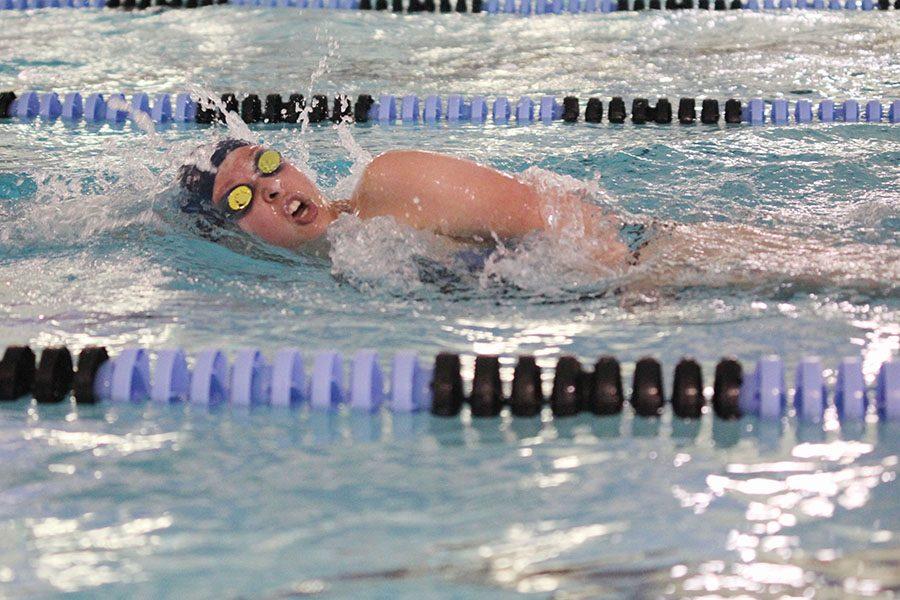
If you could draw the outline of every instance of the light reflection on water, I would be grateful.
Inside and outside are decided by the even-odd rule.
[[[46,581],[59,591],[69,592],[100,587],[107,584],[136,582],[146,578],[140,563],[140,556],[152,553],[160,544],[160,533],[172,525],[172,518],[165,516],[155,518],[144,518],[136,519],[113,526],[91,528],[75,519],[64,520],[49,518],[39,521],[26,520],[25,525],[30,528],[37,560],[34,569],[36,577]],[[87,514],[84,520],[89,521],[94,520],[94,515]]]
[[[691,493],[679,488],[673,491],[684,507],[694,508],[695,514],[702,514],[713,502],[730,496],[746,501],[745,525],[729,532],[727,547],[738,555],[740,560],[729,573],[700,573],[683,581],[684,590],[715,592],[720,590],[777,593],[780,586],[802,591],[815,582],[815,572],[807,572],[797,564],[783,564],[795,558],[806,559],[808,555],[801,546],[799,537],[791,534],[791,530],[801,522],[808,524],[813,519],[833,519],[837,505],[848,511],[861,508],[868,502],[871,490],[881,484],[893,482],[896,478],[897,455],[886,456],[878,465],[843,467],[857,462],[859,458],[873,451],[873,445],[856,441],[835,441],[820,444],[800,443],[790,451],[794,458],[819,459],[815,462],[789,462],[748,464],[732,463],[725,468],[728,473],[748,475],[741,478],[710,474],[706,479],[706,491]],[[892,532],[874,532],[871,541],[887,541],[893,537]],[[824,549],[814,553],[818,557],[836,557],[835,552]],[[893,561],[900,561],[899,551],[893,555]],[[770,477],[758,477],[764,472]],[[774,558],[780,563],[767,562]]]
[[[361,415],[227,410],[209,414],[178,407],[35,407],[29,412],[22,402],[3,408],[0,435],[9,468],[1,475],[0,516],[19,543],[0,542],[0,572],[13,594],[60,591],[115,597],[126,589],[144,594],[277,596],[302,590],[337,596],[419,595],[495,597],[501,593],[597,597],[632,597],[638,588],[647,596],[704,597],[743,594],[757,596],[880,595],[897,585],[900,525],[895,499],[900,436],[892,423],[842,431],[798,426],[794,421],[722,423],[708,415],[692,428],[667,416],[653,422],[633,417],[523,420],[441,420],[427,416]]]

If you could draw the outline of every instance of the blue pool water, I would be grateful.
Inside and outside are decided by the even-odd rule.
[[[5,463],[0,499],[5,535],[0,543],[6,592],[18,596],[78,591],[89,597],[286,597],[303,592],[326,597],[494,597],[515,596],[632,597],[789,594],[882,595],[897,584],[897,427],[892,425],[837,434],[764,425],[748,433],[743,425],[704,422],[697,431],[643,421],[580,418],[543,425],[524,421],[500,424],[495,420],[467,425],[423,416],[389,422],[277,414],[183,414],[183,410],[88,409],[66,418],[66,409],[30,414],[21,405],[2,408]]]
[[[275,348],[414,350],[427,360],[440,350],[464,352],[464,374],[470,378],[473,353],[501,353],[507,380],[516,354],[535,353],[544,367],[568,352],[588,361],[609,352],[623,359],[627,381],[632,361],[649,353],[663,361],[667,382],[680,355],[696,355],[710,382],[714,363],[726,353],[748,361],[778,351],[790,369],[802,355],[818,354],[830,369],[845,355],[861,356],[867,378],[900,347],[900,133],[895,125],[845,124],[749,128],[566,126],[355,127],[341,134],[335,129],[255,129],[263,140],[315,171],[323,188],[338,197],[352,186],[351,165],[384,150],[412,147],[453,153],[549,183],[585,188],[595,202],[634,221],[678,222],[697,249],[712,248],[710,260],[674,264],[676,277],[654,278],[652,268],[624,275],[629,293],[611,294],[624,281],[597,276],[565,240],[537,240],[495,260],[487,273],[450,268],[449,277],[424,276],[420,265],[439,259],[438,241],[385,222],[340,222],[326,256],[292,255],[240,237],[203,240],[172,206],[170,185],[176,166],[196,143],[225,135],[225,131],[168,126],[148,135],[132,125],[96,127],[0,122],[0,343],[9,344],[166,348]],[[0,524],[0,585],[7,596],[280,597],[295,595],[402,597],[633,597],[733,595],[892,595],[900,584],[900,511],[896,505],[898,432],[893,424],[799,427],[795,422],[715,424],[709,414],[697,427],[669,421],[574,419],[529,423],[272,412],[202,414],[177,407],[36,407],[23,400],[0,407]],[[59,10],[1,15],[7,35],[0,39],[0,90],[179,91],[193,85],[220,92],[470,93],[746,97],[891,99],[900,96],[900,22],[891,13],[633,14],[488,20],[469,15],[414,16],[219,7],[207,10],[132,14]],[[790,240],[788,252],[753,239],[738,244],[708,224],[752,226]]]

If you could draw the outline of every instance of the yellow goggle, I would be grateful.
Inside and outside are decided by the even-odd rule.
[[[256,164],[257,169],[262,176],[271,175],[278,171],[282,165],[282,161],[280,153],[274,150],[268,149],[260,152],[257,157]]]
[[[253,200],[254,194],[253,188],[247,184],[240,184],[231,189],[227,194],[223,203],[226,215],[238,218],[246,213]],[[282,165],[282,159],[280,153],[270,149],[260,151],[256,157],[256,169],[260,176],[270,176],[278,172]]]
[[[227,210],[230,212],[240,212],[245,210],[250,204],[253,198],[253,190],[247,185],[239,185],[231,190],[226,197]]]

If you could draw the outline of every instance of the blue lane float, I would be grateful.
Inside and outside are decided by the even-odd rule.
[[[36,117],[40,109],[40,100],[37,92],[25,92],[22,96],[15,99],[9,109],[9,116],[13,116],[22,119],[30,119]]]
[[[508,98],[505,96],[500,96],[495,99],[493,104],[491,113],[494,124],[504,124],[508,123],[511,115],[511,109]]]
[[[197,114],[197,102],[192,98],[190,94],[182,92],[176,95],[175,106],[173,121],[183,123],[194,122]]]
[[[431,398],[430,387],[432,376],[432,371],[420,365],[417,355],[411,352],[397,352],[394,357],[391,372],[391,411],[399,413],[412,413],[430,409]]]
[[[298,406],[308,399],[308,385],[305,373],[303,357],[297,348],[286,348],[278,351],[275,355],[272,363],[271,392],[270,404],[275,407],[291,408]]]
[[[52,92],[41,95],[40,100],[39,116],[43,119],[53,120],[59,117],[62,112],[62,104],[57,94]]]
[[[242,408],[271,407],[288,410],[308,405],[310,410],[329,413],[345,409],[362,414],[430,412],[438,416],[456,416],[468,405],[473,418],[496,416],[507,410],[514,417],[537,417],[545,407],[558,419],[584,412],[600,415],[620,414],[626,399],[619,362],[613,357],[603,356],[589,369],[572,356],[560,357],[555,370],[552,393],[545,397],[541,389],[541,371],[532,356],[518,357],[508,398],[504,395],[498,356],[477,356],[470,394],[465,393],[458,354],[438,354],[432,367],[423,365],[413,352],[397,352],[390,361],[390,371],[387,375],[379,355],[371,349],[354,353],[346,380],[342,353],[334,351],[317,352],[312,358],[310,378],[306,378],[304,358],[296,348],[280,349],[269,362],[263,352],[255,348],[237,350],[231,362],[224,351],[212,348],[199,352],[189,368],[190,360],[179,348],[154,351],[130,347],[111,358],[102,346],[82,349],[75,371],[70,353],[65,347],[47,348],[38,359],[30,347],[8,347],[0,361],[0,400],[9,401],[30,395],[39,403],[60,403],[72,392],[76,403],[188,403],[206,408],[227,405]],[[711,401],[713,413],[720,419],[734,419],[744,415],[764,420],[776,420],[792,416],[801,421],[821,422],[829,409],[842,421],[855,422],[877,415],[882,421],[900,420],[900,363],[895,358],[880,365],[872,389],[868,389],[859,357],[845,358],[839,363],[830,395],[822,363],[817,357],[804,357],[796,366],[793,391],[787,387],[783,360],[778,356],[764,356],[745,377],[739,362],[724,358],[716,367]],[[665,397],[662,365],[650,356],[636,362],[629,403],[637,417],[658,417],[669,404],[678,419],[695,419],[701,417],[708,400],[703,391],[702,367],[693,359],[683,358],[674,370],[670,397]]]
[[[349,394],[349,404],[353,409],[371,413],[378,412],[381,408],[385,396],[384,391],[383,376],[376,352],[369,350],[361,350],[355,354],[352,364]]]
[[[193,404],[197,404],[202,406],[213,407],[227,402],[229,397],[228,382],[228,371],[229,367],[227,358],[222,351],[215,349],[208,349],[201,352],[198,356],[192,373],[189,391],[189,401]]]
[[[84,113],[83,103],[81,94],[72,92],[74,93],[67,93],[64,98],[61,114],[61,119],[68,121],[80,121]]]
[[[18,95],[13,92],[0,92],[0,119],[54,121],[119,124],[142,113],[157,124],[211,124],[225,121],[221,109],[237,112],[248,125],[275,123],[283,124],[370,123],[384,126],[425,124],[429,125],[469,123],[482,125],[490,122],[497,125],[528,125],[539,123],[549,126],[560,120],[569,124],[581,121],[592,124],[603,123],[603,101],[598,97],[583,99],[569,95],[560,100],[554,96],[523,96],[513,103],[507,96],[486,97],[478,95],[468,98],[458,94],[425,96],[381,94],[377,101],[369,94],[359,95],[354,105],[345,94],[334,95],[330,114],[326,95],[314,95],[308,108],[302,94],[291,94],[288,103],[278,94],[267,94],[264,110],[258,94],[245,94],[240,101],[235,93],[222,94],[220,107],[203,106],[189,93],[147,95],[142,92],[134,93],[128,101],[123,93],[110,94],[68,92],[62,101],[57,93],[28,91]],[[727,125],[770,123],[779,126],[819,123],[900,123],[900,100],[882,101],[873,98],[865,101],[822,99],[814,106],[810,100],[800,99],[792,102],[784,98],[769,99],[753,98],[745,102],[732,98],[725,102],[724,120]],[[634,125],[670,125],[673,121],[672,102],[661,96],[653,106],[644,98],[633,98],[630,120]],[[680,125],[697,125],[696,98],[679,98],[677,120]],[[703,99],[699,124],[716,125],[722,121],[718,100],[707,98]],[[622,97],[614,97],[609,101],[608,124],[624,124],[629,117]]]
[[[554,96],[542,96],[540,102],[539,119],[546,125],[551,123],[552,121],[561,119],[563,114],[563,109]]]
[[[178,349],[165,349],[157,353],[156,365],[151,387],[151,400],[158,403],[166,404],[186,401],[189,397],[191,382],[191,373],[188,368],[185,353]]]
[[[817,113],[818,117],[821,122],[830,123],[835,121],[835,104],[833,100],[827,99],[820,102],[818,108]]]
[[[331,351],[326,351],[316,354],[313,364],[310,392],[310,403],[313,408],[324,410],[335,410],[344,401],[343,380],[343,360],[340,353]]]
[[[784,99],[775,99],[771,105],[771,121],[776,124],[780,125],[784,125],[788,123],[788,102]]]
[[[108,123],[115,124],[124,122],[128,116],[128,111],[121,107],[127,106],[124,93],[114,93],[109,96],[106,101],[106,106],[105,119]]]
[[[865,416],[868,409],[868,398],[860,361],[858,358],[844,358],[838,367],[837,382],[835,388],[834,402],[839,415],[844,420],[862,420]]]
[[[812,103],[808,100],[803,99],[798,101],[795,103],[794,114],[795,122],[799,124],[802,123],[811,123],[813,119],[813,114]]]
[[[756,98],[757,99],[751,99],[743,109],[743,113],[742,120],[754,125],[765,123],[764,100]]]
[[[806,357],[798,364],[795,377],[796,387],[794,399],[794,403],[798,418],[805,421],[818,422],[823,419],[827,398],[827,389],[825,384],[821,362],[817,357]]]
[[[111,362],[113,367],[109,376],[109,384],[102,386],[108,390],[108,399],[114,402],[136,402],[146,400],[150,394],[150,369],[149,356],[143,348],[130,348],[125,350]],[[104,398],[104,394],[98,394],[99,397]]]
[[[441,98],[435,95],[431,95],[426,98],[423,113],[423,120],[427,123],[434,124],[441,120],[443,114],[442,107]]]
[[[132,117],[136,114],[141,112],[146,114],[150,114],[150,101],[149,96],[145,93],[134,93],[130,104]]]
[[[265,405],[269,403],[271,392],[271,368],[266,361],[260,350],[253,348],[238,351],[231,369],[230,380],[230,402],[234,405],[248,407]]]
[[[414,124],[419,122],[419,100],[417,96],[413,95],[407,95],[402,98],[401,105],[400,118],[403,123],[408,124]]]
[[[893,100],[890,104],[888,119],[889,122],[895,124],[900,123],[900,100]]]
[[[379,122],[383,124],[393,123],[396,119],[396,97],[391,95],[380,95],[378,102],[372,107],[375,113]]]
[[[531,124],[534,120],[534,101],[529,97],[522,96],[517,103],[515,113],[518,124]]]
[[[769,356],[759,360],[753,373],[745,379],[741,392],[740,405],[741,413],[757,416],[761,418],[778,418],[783,414],[786,404],[786,394],[783,365],[779,356]]]
[[[96,123],[105,120],[107,110],[107,106],[103,94],[93,93],[87,96],[85,102],[83,115],[86,122],[91,123]]]
[[[157,123],[164,123],[172,120],[172,108],[169,94],[162,93],[155,96],[150,114],[152,120]]]
[[[876,384],[876,400],[877,412],[880,419],[885,420],[900,420],[900,361],[895,360],[883,363],[879,371]]]
[[[472,123],[481,124],[486,122],[488,111],[488,104],[485,96],[476,95],[472,97],[469,113],[469,118]]]

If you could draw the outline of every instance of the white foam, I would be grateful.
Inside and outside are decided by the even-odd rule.
[[[463,244],[427,231],[418,231],[385,216],[363,221],[352,215],[342,215],[327,231],[331,245],[332,273],[360,287],[396,291],[422,287],[421,268],[424,260],[456,281],[467,281],[474,287],[485,289],[499,285],[541,291],[606,288],[622,278],[622,270],[604,263],[601,258],[610,251],[606,241],[616,238],[617,227],[613,221],[589,224],[584,221],[591,216],[574,209],[581,202],[600,196],[606,203],[611,202],[600,190],[596,181],[586,182],[532,167],[522,177],[537,187],[546,198],[553,198],[544,216],[549,225],[547,230],[513,242],[494,237],[495,249]],[[456,254],[468,250],[485,257],[483,269],[474,269]],[[356,146],[354,165],[363,166],[370,157]]]
[[[364,221],[353,215],[343,214],[328,228],[327,235],[331,248],[332,274],[345,280],[360,289],[385,291],[400,293],[414,290],[423,286],[416,260],[421,257],[439,260],[446,258],[446,252],[441,253],[441,247],[447,243],[434,234],[399,225],[392,217],[376,217]]]

